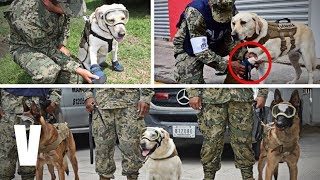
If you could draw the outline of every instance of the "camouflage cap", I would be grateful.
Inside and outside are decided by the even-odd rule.
[[[209,0],[209,3],[211,7],[213,18],[216,21],[222,23],[229,22],[231,19],[233,15],[233,8],[235,0]]]
[[[57,0],[57,1],[60,6],[64,11],[64,13],[68,16],[76,17],[84,15],[84,14],[86,11],[86,5],[84,0]]]

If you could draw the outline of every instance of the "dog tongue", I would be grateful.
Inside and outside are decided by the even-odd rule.
[[[145,157],[149,154],[150,150],[143,150],[142,155]]]
[[[122,42],[124,38],[117,38],[116,41],[118,42]]]

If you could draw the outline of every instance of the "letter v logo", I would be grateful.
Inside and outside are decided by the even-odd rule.
[[[27,146],[27,138],[25,125],[14,125],[16,139],[17,147],[18,152],[19,162],[21,166],[36,166],[40,137],[41,129],[41,125],[31,125],[30,128],[29,140],[29,144]]]

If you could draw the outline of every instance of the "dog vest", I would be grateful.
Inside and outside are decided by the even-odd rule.
[[[298,143],[295,143],[291,146],[286,146],[285,148],[278,138],[274,132],[273,134],[271,130],[275,128],[274,126],[275,126],[274,122],[273,122],[265,125],[264,126],[263,134],[265,138],[264,139],[266,145],[265,148],[268,151],[269,148],[272,148],[271,152],[278,151],[280,153],[290,153],[296,148],[297,144]],[[269,146],[269,140],[270,138],[274,138],[276,140],[277,144],[278,145],[272,146],[274,147]]]
[[[99,35],[93,31],[92,32],[91,25],[91,24],[89,20],[87,20],[85,24],[85,27],[82,33],[82,37],[79,45],[80,48],[84,48],[84,44],[87,43],[89,47],[89,35],[91,34],[95,37],[104,41],[108,43],[108,54],[111,50],[112,52],[112,45],[113,39],[107,39]]]
[[[208,0],[194,0],[194,1],[188,4],[187,7],[192,7],[196,9],[200,12],[204,19],[206,27],[207,44],[209,45],[209,49],[214,50],[219,44],[223,39],[224,35],[229,32],[231,32],[231,27],[230,22],[224,23],[220,23],[215,21],[212,14],[211,9],[209,5]],[[190,39],[190,35],[187,27],[186,34],[183,44],[183,48],[186,53],[191,56],[195,56],[192,47]],[[180,28],[182,22],[185,18],[185,10],[180,16],[180,17],[179,21],[175,27]],[[235,13],[236,9],[235,6],[233,6],[233,10]]]
[[[39,148],[39,152],[43,153],[47,153],[53,150],[57,149],[57,148],[61,143],[64,140],[69,137],[69,129],[67,125],[67,123],[57,123],[52,125],[57,129],[58,133],[58,137],[52,144],[45,146],[40,149]]]
[[[290,50],[294,49],[296,47],[295,42],[294,35],[296,34],[297,28],[288,18],[283,18],[285,19],[278,20],[275,22],[268,22],[268,26],[267,35],[261,39],[259,41],[260,44],[264,44],[270,39],[280,38],[281,40],[281,44],[280,48],[281,52],[280,56],[282,55],[285,50],[287,50],[286,42],[285,37],[290,37],[290,39],[291,45]],[[255,34],[254,36],[249,39],[248,40],[248,41],[253,40],[259,35]],[[282,20],[287,20],[287,22],[279,22]]]

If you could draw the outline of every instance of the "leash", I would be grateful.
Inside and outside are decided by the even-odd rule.
[[[100,112],[99,108],[96,103],[92,102],[91,104],[94,108],[94,112],[97,112],[100,119],[103,124],[103,125],[107,130],[107,127],[103,119],[101,111]],[[132,159],[131,159],[128,153],[127,153],[121,149],[119,144],[116,143],[116,145],[122,154],[128,158],[128,159],[132,161],[137,161]],[[147,161],[148,157],[147,157],[143,160],[138,156],[137,155],[138,162],[143,164]],[[92,126],[90,123],[91,129],[91,136],[92,134]],[[115,133],[117,139],[119,139],[117,133]],[[93,144],[92,146],[92,154],[93,152]],[[91,113],[90,112],[91,116],[93,115],[92,111]],[[90,148],[90,155],[91,153],[91,146]],[[92,163],[90,164],[93,164],[93,159],[92,157]],[[115,126],[115,132],[117,132]],[[131,153],[134,155],[135,155],[135,153]],[[114,123],[115,125],[115,121],[114,119]],[[90,132],[89,135],[90,137]],[[90,118],[90,115],[89,116]],[[90,140],[89,141],[90,143]]]
[[[258,119],[258,124],[257,129],[255,135],[255,139],[259,141],[262,140],[263,128],[263,127],[261,126],[266,124],[266,120],[265,115],[266,115],[265,111],[265,107],[261,108],[256,108],[257,103],[256,100],[253,104],[253,110],[255,114]]]

